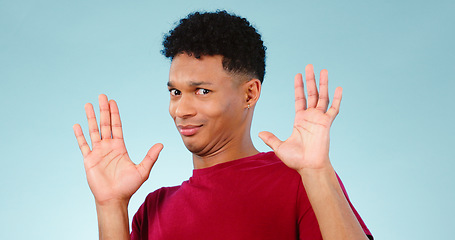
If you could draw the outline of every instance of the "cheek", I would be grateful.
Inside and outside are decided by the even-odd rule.
[[[169,104],[169,110],[168,108],[170,116],[174,119],[175,119],[175,104],[171,103],[173,102],[171,100]]]
[[[238,97],[232,96],[227,96],[222,98],[221,98],[216,101],[211,101],[200,105],[199,108],[202,112],[204,112],[207,117],[213,118],[220,122],[230,121],[238,116],[242,110],[242,103]]]
[[[223,109],[224,109],[222,105],[218,103],[214,102],[200,102],[202,103],[198,104],[198,111],[199,115],[202,115],[209,119],[215,119],[219,118],[220,115],[222,115]]]

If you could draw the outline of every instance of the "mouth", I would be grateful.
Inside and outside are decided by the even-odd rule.
[[[194,135],[199,131],[202,126],[203,125],[178,125],[177,127],[180,134],[184,136],[190,136]]]

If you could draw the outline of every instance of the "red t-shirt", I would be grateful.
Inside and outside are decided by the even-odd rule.
[[[317,221],[303,186],[300,175],[294,170],[287,167],[273,152],[269,152],[220,164],[207,168],[193,170],[193,176],[179,186],[161,188],[148,195],[145,201],[133,217],[131,239],[151,239],[158,240],[199,239],[221,240],[226,239],[270,240],[322,239]],[[350,202],[349,202],[362,227],[367,235],[372,235],[368,229]],[[340,181],[343,191],[347,193]]]

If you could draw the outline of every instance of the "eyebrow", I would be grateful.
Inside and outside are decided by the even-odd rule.
[[[194,86],[209,85],[213,85],[213,83],[201,81],[202,82],[198,82],[190,81],[189,84],[189,86]],[[167,84],[168,87],[174,87],[174,86],[171,81],[168,81]]]

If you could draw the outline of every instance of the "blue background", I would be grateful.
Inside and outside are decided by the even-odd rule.
[[[352,201],[377,239],[449,239],[454,225],[455,178],[452,173],[454,166],[454,106],[453,102],[455,50],[455,22],[453,1],[310,1],[144,1],[76,1],[28,0],[10,1],[0,0],[0,99],[1,103],[0,134],[1,161],[0,174],[0,239],[94,239],[98,238],[96,213],[93,198],[86,182],[82,158],[72,131],[73,123],[81,123],[86,133],[87,127],[83,105],[87,102],[97,103],[97,97],[101,92],[118,101],[124,127],[124,135],[131,158],[138,163],[154,143],[162,142],[165,147],[148,180],[132,198],[130,205],[130,219],[148,193],[159,187],[179,184],[191,175],[192,165],[191,156],[184,147],[168,113],[168,92],[166,86],[170,62],[160,54],[162,36],[182,17],[195,10],[227,9],[247,18],[260,32],[267,47],[267,72],[260,101],[256,109],[252,132],[256,146],[262,151],[270,151],[256,135],[263,130],[271,131],[283,139],[290,135],[293,121],[293,75],[303,71],[306,64],[313,63],[317,72],[324,68],[329,69],[330,89],[332,95],[336,85],[344,88],[341,111],[332,128],[331,159],[346,186]]]

